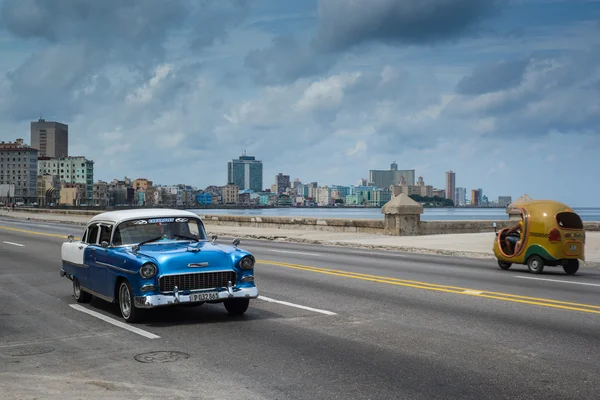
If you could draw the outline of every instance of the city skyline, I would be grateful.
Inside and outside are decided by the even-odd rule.
[[[106,7],[99,2],[83,2],[75,14],[70,3],[0,1],[0,27],[4,40],[0,50],[0,142],[29,137],[29,124],[40,116],[69,125],[69,154],[83,155],[96,163],[94,179],[147,176],[160,183],[182,182],[199,187],[228,183],[224,164],[244,149],[264,162],[265,189],[278,172],[322,185],[351,184],[395,160],[401,170],[414,170],[434,187],[445,189],[445,171],[456,172],[456,187],[466,188],[466,198],[479,186],[490,199],[506,195],[556,199],[575,206],[592,206],[600,191],[593,183],[600,166],[597,156],[600,145],[600,91],[595,70],[600,47],[599,2],[526,0],[499,2],[448,1],[442,18],[437,8],[425,6],[426,2],[406,1],[403,8],[391,0],[353,2],[341,16],[338,12],[341,0],[310,0],[302,3],[264,0],[249,3],[232,0],[201,3],[183,0],[143,7],[141,0]],[[121,30],[131,12],[140,13],[135,30]],[[419,20],[419,30],[404,29],[415,20]]]

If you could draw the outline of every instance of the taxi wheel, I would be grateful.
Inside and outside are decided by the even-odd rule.
[[[73,295],[77,302],[80,303],[89,303],[92,299],[92,295],[89,293],[82,290],[81,289],[79,280],[75,277],[73,277]]]
[[[535,274],[540,274],[543,272],[544,266],[544,262],[542,258],[536,255],[533,255],[528,259],[527,264],[529,271]]]
[[[578,271],[579,267],[579,260],[569,260],[567,264],[563,266],[563,268],[566,274],[571,275],[575,274]]]
[[[232,299],[224,301],[224,305],[229,314],[236,315],[240,315],[244,314],[247,310],[249,306],[249,299]]]
[[[500,268],[504,270],[508,270],[512,265],[512,263],[508,262],[506,262],[498,260],[498,264]]]

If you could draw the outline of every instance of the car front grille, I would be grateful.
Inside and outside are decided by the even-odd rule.
[[[162,292],[172,292],[177,285],[178,290],[189,290],[210,289],[220,287],[226,287],[230,280],[234,286],[236,282],[236,273],[233,271],[221,271],[219,272],[215,272],[195,273],[163,276],[159,278],[159,290]]]

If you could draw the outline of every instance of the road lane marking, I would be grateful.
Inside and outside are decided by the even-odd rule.
[[[531,297],[505,293],[443,285],[429,283],[382,276],[358,273],[347,271],[277,262],[266,260],[257,260],[257,263],[306,271],[367,281],[442,292],[456,294],[487,298],[505,301],[543,306],[553,308],[586,312],[591,313],[600,314],[600,306],[596,305],[568,302],[550,299]]]
[[[69,304],[69,306],[76,310],[90,315],[116,326],[129,331],[150,339],[157,339],[161,337],[151,333],[136,327],[129,325],[126,323],[114,320],[114,319],[97,312],[88,309],[80,305],[76,304]]]
[[[327,315],[338,315],[335,313],[330,311],[303,306],[298,304],[288,302],[274,299],[260,295],[259,295],[258,299],[260,299],[266,301],[289,306],[315,312],[320,313]]]
[[[17,243],[7,241],[3,241],[3,243],[15,246],[21,247],[25,247],[25,245]]]
[[[273,252],[290,254],[305,255],[310,256],[314,256],[318,257],[322,255],[321,254],[311,253],[297,251],[281,250],[270,249],[267,251]]]
[[[541,278],[530,277],[520,276],[515,276],[515,278],[528,279],[538,280],[545,281],[561,283],[572,284],[584,285],[595,286],[600,287],[600,284],[587,283],[583,282],[576,282],[560,280]]]
[[[53,237],[64,238],[68,238],[68,235],[53,234],[51,233],[41,232],[22,229],[4,226],[0,226],[0,229],[4,230],[31,234],[43,236]],[[80,238],[75,237],[74,240],[80,240]]]

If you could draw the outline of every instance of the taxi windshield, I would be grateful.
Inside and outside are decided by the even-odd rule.
[[[157,238],[161,238],[161,240],[173,240],[177,241],[182,240],[206,240],[206,235],[200,220],[193,218],[157,218],[133,220],[124,222],[118,225],[114,232],[113,243],[114,246],[129,245],[137,244],[145,241]]]

